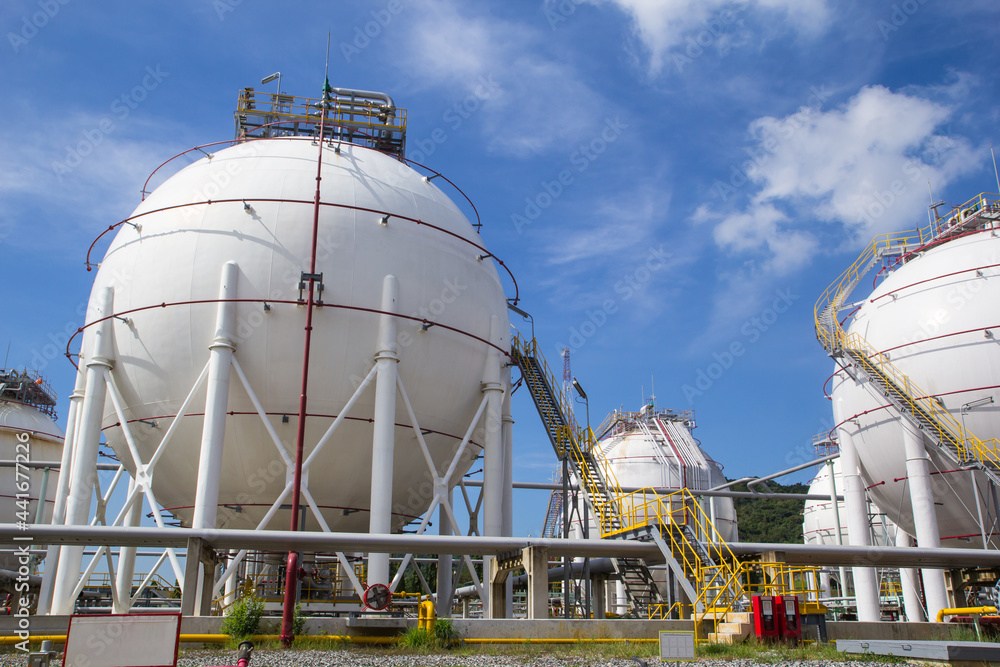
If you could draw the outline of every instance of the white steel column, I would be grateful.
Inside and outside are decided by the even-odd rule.
[[[136,547],[128,547],[122,546],[119,550],[116,579],[117,597],[118,606],[114,607],[113,613],[120,614],[128,614],[131,606],[132,587],[136,554]],[[140,525],[143,505],[141,497],[133,505],[123,521],[123,525],[127,527]],[[134,479],[130,479],[129,488],[129,498],[134,491],[136,484]]]
[[[504,456],[503,498],[502,507],[502,535],[508,537],[513,536],[513,460],[512,429],[514,421],[511,414],[510,395],[510,366],[505,364],[501,372],[504,395],[502,406],[502,437]],[[514,577],[508,577],[507,581],[506,602],[506,618],[514,618],[514,598],[513,589]]]
[[[835,533],[837,541],[837,545],[844,545],[843,532],[841,519],[835,475],[835,469],[834,460],[831,460],[826,463],[828,471],[830,483],[831,503],[834,514],[835,528]],[[841,585],[842,596],[846,596],[846,568],[843,566],[839,566],[839,577]],[[829,584],[829,577],[826,582]]]
[[[387,275],[383,281],[382,301],[375,358],[377,371],[375,394],[370,505],[370,532],[374,534],[387,534],[391,532],[393,467],[398,363],[395,314],[398,307],[398,282],[395,276]],[[389,554],[371,553],[369,557],[367,585],[389,583]]]
[[[903,430],[903,438],[906,460],[906,468],[917,543],[920,548],[940,548],[940,539],[934,502],[934,496],[930,478],[929,461],[924,447],[922,434],[918,432],[906,420],[899,420]],[[949,606],[943,571],[932,569],[923,569],[922,571],[928,618],[936,618],[938,611]]]
[[[206,382],[206,398],[194,511],[191,525],[193,529],[215,529],[222,472],[222,461],[233,354],[235,349],[234,334],[236,303],[232,300],[237,297],[238,265],[234,262],[227,262],[223,267],[219,295],[215,336],[210,346],[209,372]]]
[[[870,546],[870,535],[865,484],[860,473],[860,462],[852,436],[844,427],[838,427],[844,485],[845,507],[847,514],[848,538],[851,546]],[[870,567],[852,567],[853,579],[858,617],[859,622],[876,622],[880,620],[879,591],[875,570]],[[846,582],[841,581],[842,594],[846,595],[847,587]],[[840,416],[835,414],[835,419],[840,420]]]
[[[97,460],[107,389],[104,373],[111,370],[114,362],[113,325],[114,290],[109,286],[102,290],[96,311],[93,315],[95,320],[106,318],[94,327],[94,342],[86,366],[86,378],[79,430],[74,443],[64,524],[69,525],[87,525],[92,502]],[[51,613],[57,615],[67,615],[73,612],[75,601],[74,591],[80,574],[84,546],[66,545],[61,548],[54,586]]]
[[[78,431],[77,426],[80,416],[80,408],[84,395],[86,376],[81,357],[81,366],[76,375],[74,390],[70,397],[70,405],[67,417],[67,426],[61,458],[51,523],[53,525],[60,525],[64,524],[66,503],[69,490],[69,482],[74,444]],[[48,545],[45,559],[47,564],[40,590],[36,614],[47,615],[51,607],[54,580],[57,570],[60,551],[60,545]]]
[[[504,480],[504,451],[502,433],[502,404],[504,396],[503,386],[501,382],[501,353],[496,348],[489,348],[482,384],[482,390],[487,396],[488,403],[484,417],[485,432],[484,461],[484,536],[501,536],[503,532]],[[500,319],[495,314],[491,318],[491,328],[490,343],[501,346],[503,338],[500,328]]]
[[[902,591],[904,598],[904,608],[907,622],[922,622],[926,620],[921,603],[917,572],[916,568],[899,568]],[[912,537],[897,526],[895,540],[895,547],[912,547]]]
[[[483,375],[482,390],[487,396],[487,404],[484,416],[484,484],[481,491],[484,501],[483,536],[501,536],[503,532],[504,478],[504,457],[502,417],[503,387],[501,383],[501,361],[500,352],[490,346]],[[503,338],[500,328],[500,319],[494,314],[491,319],[489,343],[501,345]],[[491,582],[496,561],[494,557],[484,555],[483,562],[484,581]],[[484,598],[483,605],[484,616],[491,613],[492,605],[490,600]],[[484,586],[486,591],[490,591],[490,586]]]
[[[436,613],[439,618],[452,618],[453,578],[453,559],[452,554],[440,554],[438,559]],[[446,506],[443,502],[438,509],[439,535],[453,535],[453,530],[447,512]],[[448,488],[446,495],[447,506],[451,508],[453,501],[453,488]]]

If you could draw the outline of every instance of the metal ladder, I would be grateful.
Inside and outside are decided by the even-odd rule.
[[[536,339],[529,341],[516,335],[512,341],[512,360],[518,365],[557,456],[567,458],[583,487],[585,500],[601,526],[602,535],[618,533],[623,526],[617,499],[621,494],[621,490],[599,448],[595,445],[592,431],[584,432],[577,424],[562,393],[538,348]],[[663,599],[645,563],[641,559],[619,558],[612,560],[616,571],[620,576],[629,599],[632,613],[639,614],[653,604],[662,604]]]
[[[839,313],[853,290],[868,272],[887,257],[899,256],[931,242],[941,242],[941,237],[932,235],[925,229],[875,237],[857,260],[819,297],[814,310],[817,339],[832,358],[846,360],[845,371],[858,383],[868,380],[901,416],[929,438],[947,458],[958,465],[972,465],[983,471],[994,483],[1000,485],[1000,456],[995,438],[987,443],[979,439],[953,417],[932,397],[889,361],[888,357],[874,348],[857,333],[848,334],[840,324]]]

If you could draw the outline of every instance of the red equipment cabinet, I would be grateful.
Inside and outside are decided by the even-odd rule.
[[[762,639],[767,638],[778,639],[780,635],[780,622],[777,617],[776,598],[773,596],[764,596],[756,595],[752,597],[752,607],[754,623],[754,630],[757,637]]]
[[[777,609],[776,613],[780,629],[781,636],[784,640],[797,642],[801,640],[802,634],[802,621],[799,609],[799,599],[795,596],[787,595],[785,596],[776,596],[775,601]]]

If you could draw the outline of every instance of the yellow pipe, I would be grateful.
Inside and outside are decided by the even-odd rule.
[[[943,622],[944,615],[972,614],[979,615],[997,613],[997,608],[990,606],[982,606],[980,607],[948,608],[939,610],[937,617],[937,622]]]
[[[525,638],[468,638],[460,641],[465,643],[478,644],[563,644],[586,643],[628,643],[651,642],[658,642],[659,638],[639,638],[635,639],[617,638],[541,638],[537,639]]]
[[[469,638],[458,641],[470,644],[564,644],[587,643],[641,643],[659,642],[657,638],[539,638],[535,639],[525,638]],[[343,642],[349,644],[381,644],[398,643],[402,637],[374,637],[339,635],[308,635],[300,638],[311,640],[328,640],[332,642]],[[233,639],[227,634],[180,634],[180,643],[212,643],[223,644]],[[29,638],[31,645],[46,640],[51,641],[55,644],[65,644],[66,635],[34,635]],[[280,635],[256,635],[251,638],[254,642],[280,641]],[[0,637],[0,645],[12,645],[24,640],[15,636]]]
[[[30,644],[39,643],[46,640],[52,641],[57,644],[64,644],[65,642],[66,635],[31,635],[28,640]],[[0,638],[0,645],[15,645],[25,640],[17,636],[4,636]]]

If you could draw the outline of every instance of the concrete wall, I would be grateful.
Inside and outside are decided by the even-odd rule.
[[[453,627],[463,638],[514,639],[567,639],[586,638],[609,639],[654,639],[660,630],[676,630],[689,631],[693,628],[692,621],[636,620],[628,619],[604,620],[573,620],[553,619],[541,620],[503,619],[493,620],[471,619],[452,619]],[[831,642],[840,639],[878,639],[933,640],[949,638],[953,624],[919,623],[864,623],[852,621],[827,622],[828,637]],[[306,625],[307,634],[349,635],[362,636],[397,634],[395,629],[347,628],[347,618],[309,618]],[[65,635],[69,623],[69,616],[30,616],[28,629],[32,635]],[[222,619],[218,617],[184,617],[182,624],[182,634],[219,634]],[[13,636],[18,628],[18,617],[0,616],[0,636]],[[280,627],[280,618],[268,617],[263,620],[263,634],[276,634]],[[416,626],[416,619],[407,619],[407,626]]]
[[[827,621],[828,640],[832,642],[839,639],[861,639],[884,640],[892,639],[911,640],[937,640],[948,639],[952,630],[957,627],[955,624],[945,623],[871,622],[845,621]]]

